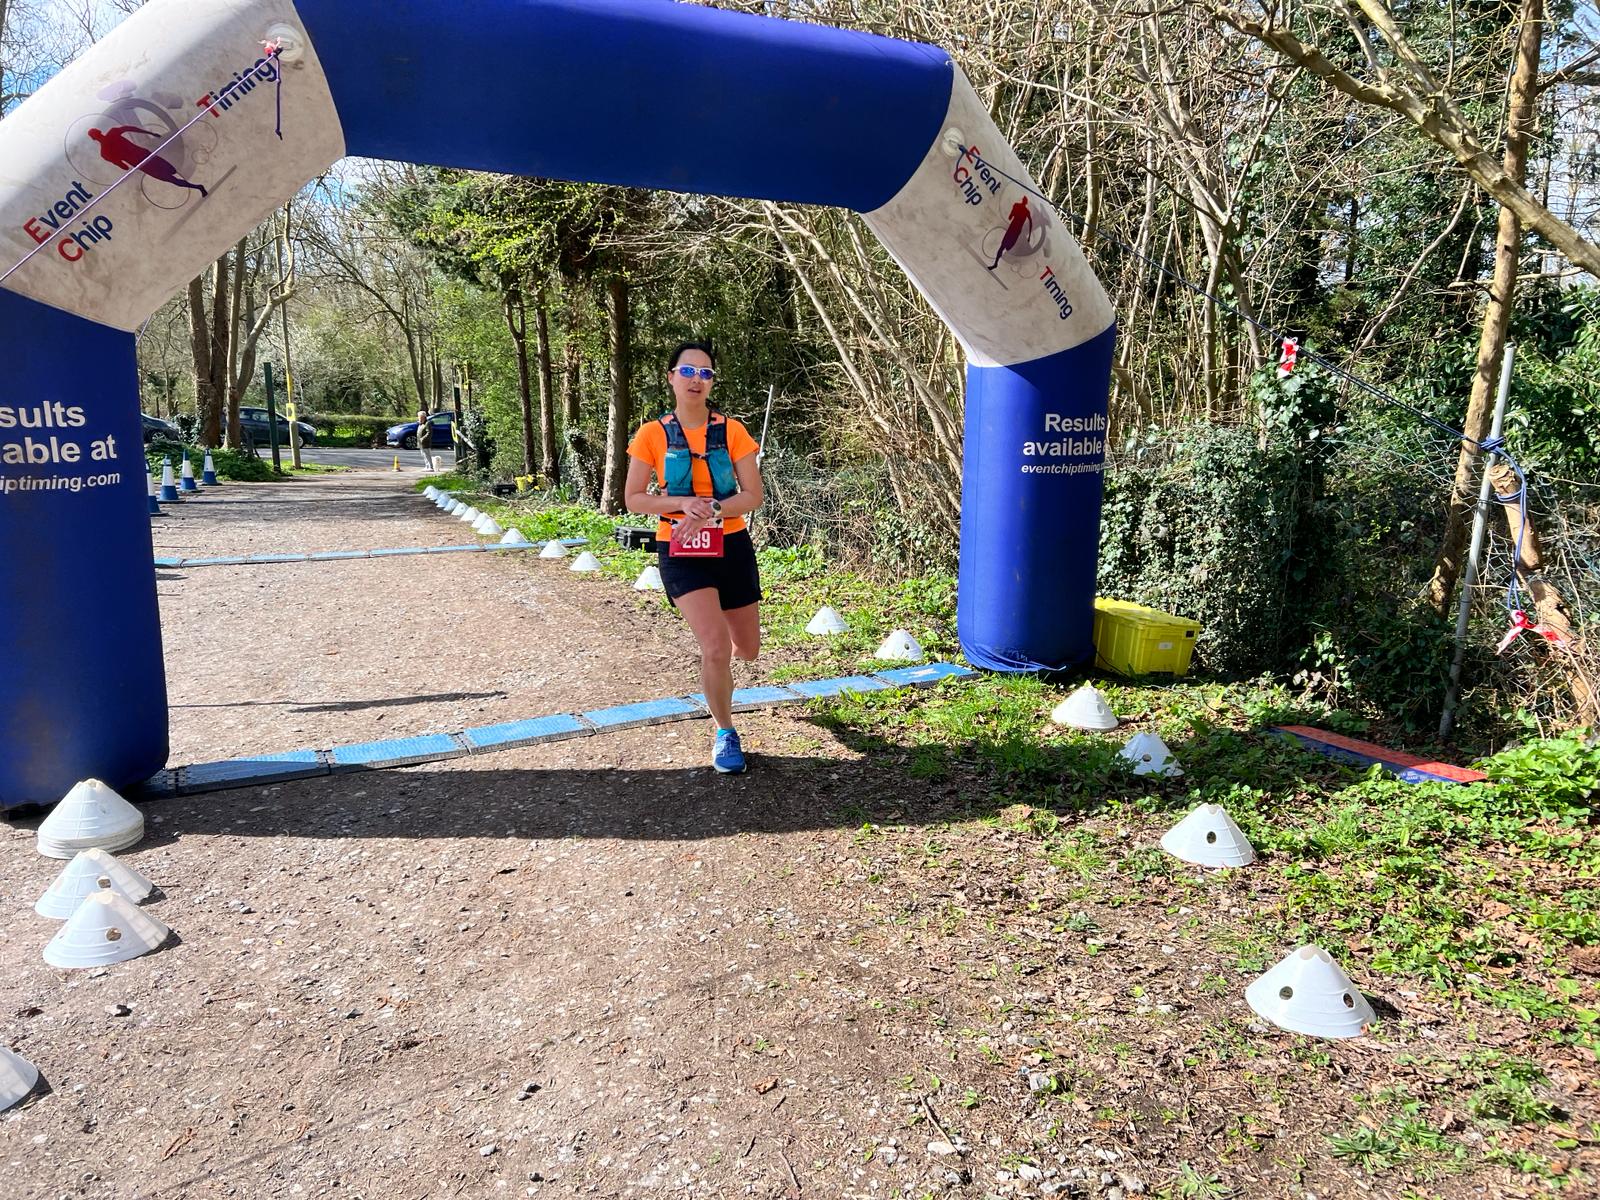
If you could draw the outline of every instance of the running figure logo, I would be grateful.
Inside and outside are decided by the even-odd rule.
[[[1006,253],[1015,247],[1023,235],[1025,226],[1031,234],[1034,220],[1025,195],[1010,209],[1009,222],[993,262],[987,267],[991,273],[995,270]]]
[[[186,180],[173,164],[160,156],[130,140],[129,134],[138,134],[159,139],[160,135],[141,126],[133,125],[119,125],[106,130],[92,129],[88,131],[88,137],[99,145],[101,156],[108,162],[128,172],[136,168],[149,177],[183,188],[198,191],[203,199],[210,194],[203,185]]]

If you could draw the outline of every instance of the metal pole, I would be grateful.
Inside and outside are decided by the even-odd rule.
[[[758,447],[758,467],[764,458],[765,446],[775,394],[775,385],[769,385],[769,395],[767,403],[761,438]]]
[[[1461,674],[1465,655],[1472,591],[1477,582],[1491,489],[1489,472],[1498,456],[1492,452],[1486,458],[1471,534],[1469,553],[1462,581],[1455,634],[1456,646],[1449,674],[1449,681],[1439,731],[1441,741],[1448,738],[1453,728],[1455,709],[1459,699]],[[1491,441],[1501,436],[1505,411],[1508,400],[1515,356],[1515,344],[1508,343],[1505,348],[1497,398],[1489,437]]]
[[[280,446],[277,433],[274,377],[272,364],[268,363],[264,367],[269,439],[275,474],[281,472]]]

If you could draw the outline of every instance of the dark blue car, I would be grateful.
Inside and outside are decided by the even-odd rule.
[[[431,429],[431,448],[436,449],[449,449],[453,444],[454,411],[441,411],[428,418]],[[417,448],[417,435],[418,423],[414,420],[391,426],[386,433],[387,445],[413,449]]]

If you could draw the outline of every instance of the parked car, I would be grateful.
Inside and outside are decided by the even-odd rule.
[[[182,442],[182,437],[178,426],[173,422],[141,413],[144,445],[148,445],[156,441]]]
[[[431,430],[431,446],[435,449],[447,449],[454,445],[453,423],[454,412],[446,410],[434,414],[428,419]],[[387,445],[413,449],[417,448],[418,421],[413,420],[391,426],[386,433]]]
[[[268,410],[256,407],[245,407],[240,409],[240,419],[241,429],[247,441],[258,449],[269,447],[271,443],[268,421]],[[304,446],[314,446],[316,442],[316,429],[304,421],[296,421],[300,444]],[[280,413],[276,413],[278,440],[281,447],[288,447],[290,443],[289,421]]]

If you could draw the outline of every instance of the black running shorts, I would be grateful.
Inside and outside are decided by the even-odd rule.
[[[658,543],[659,570],[667,596],[675,605],[678,598],[691,592],[714,587],[719,595],[721,609],[725,611],[741,608],[759,602],[762,598],[757,562],[751,538],[747,530],[741,530],[724,536],[724,553],[721,558],[671,557],[665,542]]]

